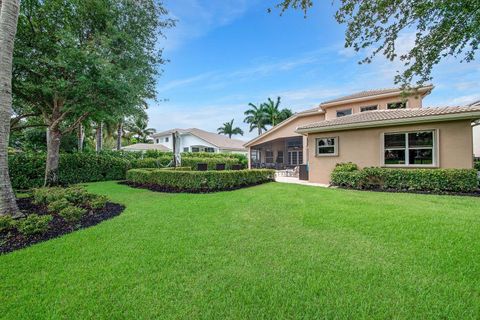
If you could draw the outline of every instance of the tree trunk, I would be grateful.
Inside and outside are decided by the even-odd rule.
[[[47,153],[46,166],[44,186],[55,186],[59,184],[59,177],[58,173],[59,169],[60,147],[61,137],[61,132],[58,127],[50,128],[50,126],[47,130]]]
[[[84,129],[82,124],[79,124],[78,129],[78,150],[79,152],[83,152],[84,138]]]
[[[16,217],[23,215],[19,211],[11,184],[8,168],[8,148],[10,129],[10,121],[12,113],[12,67],[14,42],[17,26],[20,4],[19,0],[0,0],[0,216],[9,214]]]
[[[261,127],[258,127],[258,135],[261,135],[262,134],[262,130]]]
[[[103,141],[103,123],[101,122],[97,124],[96,133],[96,151],[97,153],[101,151],[103,146],[102,147]]]
[[[120,121],[117,128],[117,150],[121,150],[122,144],[123,126],[123,121]]]

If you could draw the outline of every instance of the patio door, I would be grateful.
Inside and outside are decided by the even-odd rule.
[[[303,163],[303,151],[288,151],[288,164],[291,165],[295,165],[293,166],[299,165]]]

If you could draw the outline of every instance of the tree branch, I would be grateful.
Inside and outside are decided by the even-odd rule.
[[[70,126],[66,129],[65,128],[64,133],[69,133],[71,132],[78,127],[78,126],[90,113],[91,112],[87,112],[82,115]]]
[[[32,111],[32,113],[28,113],[26,114],[20,115],[11,119],[10,122],[10,126],[13,127],[19,123],[20,121],[21,120],[28,117],[40,116],[42,114],[38,112],[33,113]]]
[[[20,131],[28,128],[39,127],[47,127],[47,125],[43,124],[30,124],[26,125],[13,127],[12,126],[11,131]]]

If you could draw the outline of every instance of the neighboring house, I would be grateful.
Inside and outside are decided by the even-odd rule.
[[[330,180],[330,175],[336,164],[344,162],[353,162],[362,167],[370,166],[412,168],[473,168],[473,152],[472,121],[480,118],[480,106],[436,108],[422,108],[422,99],[432,91],[433,85],[419,88],[404,98],[400,89],[387,89],[366,91],[321,103],[319,107],[298,113],[244,145],[249,149],[249,167],[265,167],[280,168],[296,166],[300,164],[308,164],[308,181],[327,184]]]
[[[474,155],[476,158],[480,158],[480,121],[477,121],[477,122],[473,128],[473,149]],[[480,106],[480,101],[477,101],[471,104],[469,105],[471,106]]]
[[[180,140],[178,143],[180,152],[192,152],[235,153],[247,154],[247,149],[242,145],[246,142],[235,139],[231,139],[225,136],[195,128],[191,128],[189,129],[173,129],[165,131],[152,135],[155,145],[161,145],[167,148],[171,151],[173,150],[173,134],[177,133]]]
[[[171,150],[162,145],[155,144],[141,143],[136,143],[138,144],[134,144],[122,147],[121,149],[125,151],[142,151],[140,152],[151,150],[161,151],[166,152]]]

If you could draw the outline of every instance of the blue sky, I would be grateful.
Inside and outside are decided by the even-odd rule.
[[[244,141],[254,137],[256,132],[249,133],[247,125],[243,123],[243,113],[248,107],[248,102],[260,103],[270,97],[282,96],[282,106],[298,111],[312,107],[327,99],[367,89],[392,87],[394,75],[401,67],[401,63],[388,61],[380,56],[370,65],[361,65],[357,63],[364,55],[343,48],[344,26],[338,25],[333,18],[334,10],[329,1],[318,1],[306,20],[301,12],[290,11],[281,16],[275,10],[269,14],[266,8],[273,7],[275,0],[166,0],[165,4],[174,18],[178,19],[177,26],[167,32],[167,39],[163,39],[159,45],[165,48],[164,55],[171,61],[163,67],[164,73],[158,80],[157,86],[159,102],[151,102],[149,110],[150,126],[160,131],[176,127],[182,128],[193,127],[214,131],[223,123],[232,119],[245,131]],[[439,106],[464,104],[480,98],[480,65],[478,61],[468,64],[449,59],[437,66],[434,72],[434,92],[424,100],[424,106]],[[413,43],[413,33],[404,33],[398,41],[397,48],[404,52]]]

